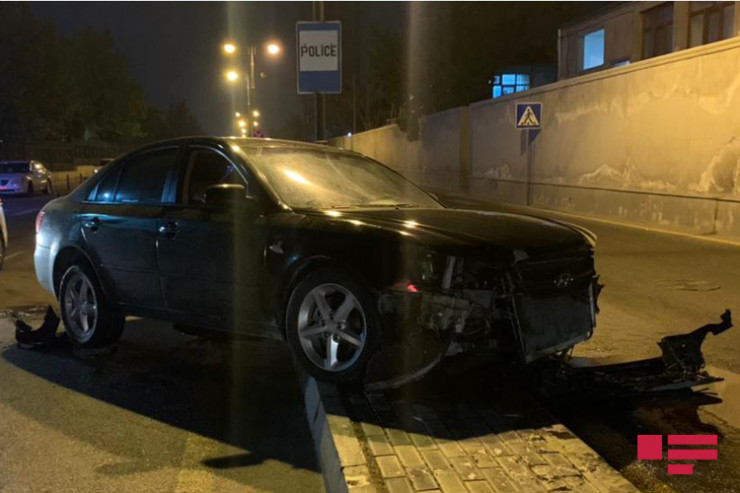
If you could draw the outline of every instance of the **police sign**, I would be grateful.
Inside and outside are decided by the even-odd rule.
[[[298,94],[323,93],[341,93],[342,80],[341,75],[341,23],[337,21],[330,22],[298,22],[296,26],[298,83]]]

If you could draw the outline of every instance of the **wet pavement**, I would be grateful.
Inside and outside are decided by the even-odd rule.
[[[108,492],[137,491],[167,492],[323,491],[323,482],[304,415],[301,396],[291,358],[285,345],[261,342],[209,342],[173,331],[167,324],[136,320],[127,322],[122,341],[110,350],[77,352],[64,343],[48,351],[24,350],[15,345],[13,326],[7,312],[0,314],[0,491]],[[40,310],[22,316],[36,328],[44,312]]]

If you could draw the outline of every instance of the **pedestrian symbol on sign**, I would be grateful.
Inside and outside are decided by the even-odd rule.
[[[516,103],[516,127],[519,129],[537,129],[541,128],[541,123],[542,107],[541,103]]]

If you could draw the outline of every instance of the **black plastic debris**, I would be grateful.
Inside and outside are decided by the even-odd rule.
[[[34,329],[21,319],[15,319],[15,326],[16,327],[15,336],[19,347],[27,349],[48,349],[62,344],[67,339],[64,334],[57,336],[57,330],[59,326],[60,320],[51,306],[48,306],[42,325],[38,329]]]

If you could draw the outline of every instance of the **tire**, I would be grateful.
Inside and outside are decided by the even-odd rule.
[[[30,197],[34,195],[34,189],[33,182],[31,181],[29,181],[27,186],[26,195]]]
[[[87,264],[79,263],[70,266],[63,275],[59,292],[61,312],[67,335],[76,346],[88,348],[101,347],[115,343],[119,340],[123,329],[124,319],[121,315],[114,313],[110,303],[102,289],[101,285],[93,271]]]
[[[286,311],[285,323],[286,335],[294,357],[308,373],[320,380],[339,382],[356,382],[362,379],[368,361],[377,347],[380,337],[380,323],[373,297],[367,288],[356,281],[345,271],[334,268],[325,268],[311,272],[298,282],[290,297]]]
[[[47,181],[44,188],[44,194],[46,195],[50,195],[52,192],[52,185],[50,180],[47,180]]]

